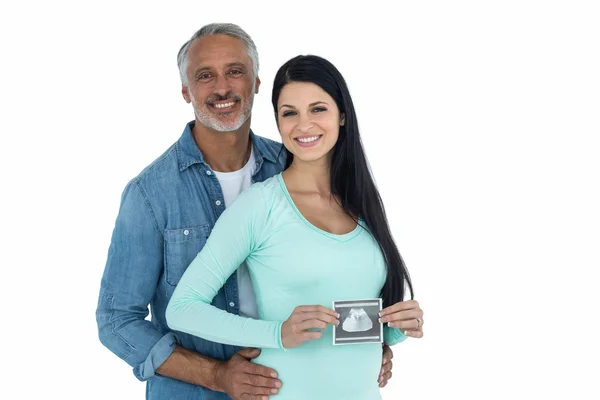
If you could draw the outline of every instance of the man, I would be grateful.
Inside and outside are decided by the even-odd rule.
[[[182,274],[205,243],[216,220],[235,196],[254,182],[262,181],[282,171],[285,153],[279,143],[254,135],[250,128],[253,99],[260,87],[258,54],[252,39],[238,26],[231,24],[210,24],[200,29],[180,50],[178,57],[184,99],[194,107],[195,120],[187,124],[180,139],[129,183],[123,193],[101,285],[97,313],[100,340],[109,349],[132,366],[136,377],[147,382],[147,399],[256,399],[275,394],[283,383],[277,379],[277,371],[249,362],[261,352],[257,349],[245,349],[211,342],[189,335],[169,330],[165,321],[165,309]],[[243,265],[228,280],[213,302],[219,308],[248,317],[257,318],[256,304],[247,268]],[[380,380],[383,387],[391,375],[391,350],[385,347]],[[149,304],[152,310],[152,321],[145,320]]]

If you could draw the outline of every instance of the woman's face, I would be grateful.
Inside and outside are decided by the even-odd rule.
[[[340,126],[345,123],[333,98],[317,85],[305,82],[293,82],[288,84],[281,90],[277,106],[277,121],[283,144],[294,156],[295,161],[311,162],[323,159],[328,160],[328,156],[338,140]]]

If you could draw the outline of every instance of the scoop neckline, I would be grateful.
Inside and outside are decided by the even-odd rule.
[[[361,225],[362,221],[360,218],[355,228],[351,231],[344,234],[335,234],[324,230],[317,227],[305,218],[297,207],[292,198],[289,192],[286,184],[283,178],[282,173],[279,173],[276,177],[283,192],[289,204],[301,221],[308,227],[314,231],[323,235],[341,242],[345,242],[350,240],[358,235],[363,229]]]

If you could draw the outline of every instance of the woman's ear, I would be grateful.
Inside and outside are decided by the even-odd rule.
[[[345,122],[345,114],[342,113],[340,119],[340,126],[344,126]]]

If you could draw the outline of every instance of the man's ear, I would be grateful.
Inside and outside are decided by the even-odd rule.
[[[255,89],[255,94],[258,94],[259,93],[259,89],[261,82],[259,77],[256,78]]]
[[[190,96],[188,87],[182,84],[182,88],[181,92],[183,97],[188,105],[191,101],[191,97]]]

